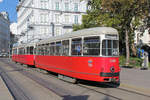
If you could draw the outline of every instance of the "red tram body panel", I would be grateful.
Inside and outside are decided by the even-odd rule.
[[[119,65],[119,59],[117,56],[116,58],[112,57],[81,57],[63,56],[36,56],[35,59],[35,63],[38,68],[40,68],[54,72],[68,76],[80,79],[95,81],[104,82],[111,81],[109,80],[113,77],[117,82],[119,79],[119,75],[120,69],[118,63]],[[114,69],[114,72],[111,72],[111,67],[115,68]],[[104,76],[101,76],[102,72]],[[116,76],[114,75],[112,74],[116,74]]]
[[[13,55],[12,58],[13,61],[23,64],[30,65],[34,65],[34,56],[36,55]]]
[[[15,54],[13,54],[12,57],[12,61],[17,62],[18,62],[18,56]]]

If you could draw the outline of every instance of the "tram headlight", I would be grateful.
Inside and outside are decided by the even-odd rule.
[[[113,66],[110,68],[110,70],[113,74],[115,70],[115,68]]]

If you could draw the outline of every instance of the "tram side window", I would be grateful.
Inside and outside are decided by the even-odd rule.
[[[25,51],[23,48],[19,48],[19,54],[22,55],[26,52]]]
[[[103,40],[102,47],[102,55],[105,56],[118,56],[119,54],[119,52],[118,45],[119,47],[118,40]]]
[[[38,45],[37,49],[38,48],[37,52],[39,56],[40,54],[41,56],[41,45]]]
[[[38,55],[42,55],[42,49],[41,51],[42,46],[40,45],[38,45]]]
[[[94,37],[88,37],[84,38],[83,49],[83,55],[91,55],[96,56],[100,55],[100,37],[96,36]]]
[[[42,45],[40,46],[41,50],[41,53],[39,54],[44,55],[44,49],[45,51],[44,45]]]
[[[18,54],[21,54],[21,51],[19,47],[18,52]]]
[[[61,42],[56,42],[56,55],[61,55],[61,53],[62,49],[61,51],[62,46]]]
[[[36,45],[36,55],[39,55],[39,47],[40,46]]]
[[[48,51],[48,55],[50,55],[50,42],[47,47]]]
[[[27,54],[31,53],[30,52],[30,48],[28,46],[27,48]]]
[[[45,44],[43,44],[42,49],[42,55],[45,55],[46,51],[46,47]]]
[[[30,48],[30,54],[33,54],[34,48],[32,45]]]
[[[23,48],[23,54],[25,54],[25,48]]]
[[[71,52],[72,55],[79,55],[77,56],[81,55],[82,51],[82,39],[80,38],[76,38],[78,39],[72,39]]]
[[[45,53],[43,54],[48,55],[49,55],[49,44],[46,44],[45,47]]]
[[[66,40],[62,41],[62,55],[65,56],[69,56],[69,40]]]
[[[22,54],[21,48],[19,48],[19,54]]]
[[[50,55],[55,55],[55,45],[56,47],[55,42],[51,43],[50,44]]]
[[[33,52],[34,54],[35,56],[36,54],[36,49],[38,48],[35,47]]]
[[[36,48],[36,55],[39,55],[39,45],[37,45]]]
[[[13,49],[13,54],[17,54],[17,49]]]

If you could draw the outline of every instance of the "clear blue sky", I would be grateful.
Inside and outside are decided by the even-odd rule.
[[[18,0],[0,0],[0,12],[5,11],[9,13],[9,18],[11,22],[17,22],[17,16],[16,7],[18,4]]]

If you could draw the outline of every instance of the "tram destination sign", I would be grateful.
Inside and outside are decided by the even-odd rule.
[[[118,39],[118,36],[113,34],[107,34],[106,33],[105,38],[114,39]]]

